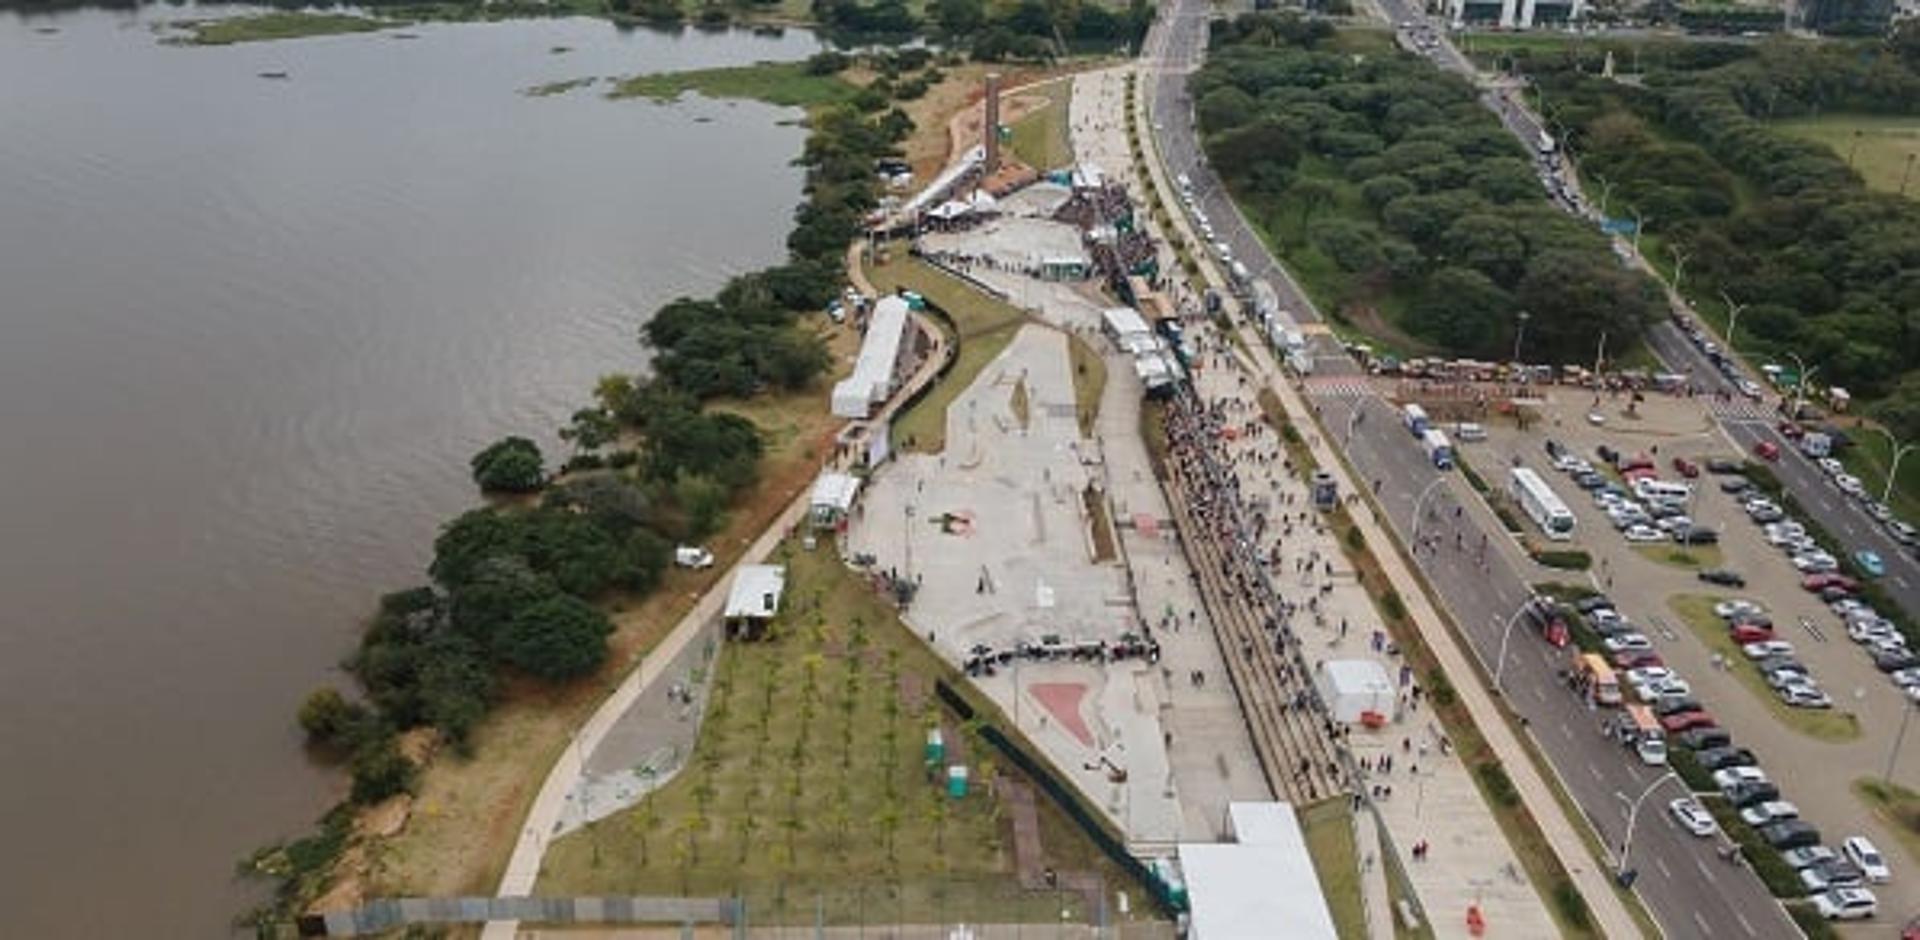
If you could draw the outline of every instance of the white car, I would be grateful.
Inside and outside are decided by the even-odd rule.
[[[1668,540],[1667,534],[1650,526],[1642,524],[1636,524],[1630,526],[1622,532],[1624,537],[1628,542],[1662,542]]]
[[[1647,666],[1627,670],[1625,677],[1629,684],[1636,687],[1659,681],[1676,678],[1675,674],[1669,669],[1663,666]]]
[[[1634,686],[1637,695],[1644,701],[1650,702],[1664,698],[1685,698],[1691,696],[1691,686],[1686,682],[1676,676],[1655,680],[1649,683]]]
[[[1750,826],[1759,827],[1775,822],[1799,818],[1799,811],[1794,804],[1784,801],[1767,801],[1746,808],[1740,811],[1740,818]]]
[[[1761,387],[1756,383],[1749,379],[1742,378],[1736,384],[1743,395],[1753,400],[1759,400],[1763,395]]]
[[[1685,515],[1674,515],[1659,520],[1656,524],[1657,528],[1669,534],[1687,531],[1693,528],[1693,521]]]
[[[1830,709],[1834,703],[1829,695],[1810,682],[1795,684],[1789,684],[1778,689],[1777,693],[1784,702],[1792,707],[1812,709]]]
[[[1741,648],[1744,655],[1750,659],[1762,659],[1769,656],[1780,655],[1790,656],[1794,654],[1794,648],[1790,642],[1781,640],[1769,640],[1746,644]]]
[[[1884,858],[1870,840],[1863,836],[1853,836],[1843,841],[1841,851],[1849,861],[1859,868],[1870,882],[1878,884],[1888,883],[1891,879],[1891,871]]]
[[[1763,529],[1767,541],[1774,546],[1782,546],[1806,537],[1806,531],[1797,524],[1775,523],[1770,523]]]
[[[1597,426],[1604,426],[1606,418],[1600,412],[1592,411],[1586,415],[1586,419],[1590,425]]]
[[[712,566],[715,560],[713,554],[707,549],[695,546],[683,546],[675,548],[675,564],[681,567],[700,569]]]
[[[1895,627],[1888,621],[1875,615],[1848,619],[1847,630],[1849,638],[1857,643],[1864,644],[1900,636]]]
[[[1725,768],[1712,773],[1712,780],[1718,788],[1725,790],[1739,783],[1760,783],[1769,782],[1766,774],[1756,766],[1738,766]]]
[[[1837,560],[1825,552],[1812,552],[1793,556],[1792,563],[1795,568],[1804,573],[1825,573],[1837,570],[1838,566]]]
[[[1869,654],[1880,653],[1895,654],[1909,652],[1905,638],[1897,634],[1873,639],[1864,644]]]
[[[1653,648],[1650,640],[1642,634],[1635,632],[1606,637],[1602,642],[1603,647],[1610,653],[1617,653],[1631,651],[1648,651]]]
[[[1715,604],[1713,610],[1716,616],[1725,621],[1731,621],[1745,616],[1763,613],[1765,608],[1759,603],[1745,599],[1729,599]]]
[[[1830,476],[1835,476],[1844,472],[1844,465],[1837,459],[1830,457],[1821,457],[1816,462],[1820,469]]]
[[[1877,911],[1877,900],[1871,891],[1864,888],[1837,888],[1811,897],[1817,913],[1824,918],[1830,920],[1871,918]]]
[[[1670,813],[1682,828],[1698,837],[1712,836],[1718,829],[1713,816],[1700,803],[1691,798],[1680,798],[1669,803]]]

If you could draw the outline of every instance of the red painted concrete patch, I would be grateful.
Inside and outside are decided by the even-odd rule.
[[[1085,683],[1036,683],[1028,686],[1029,691],[1063,728],[1088,747],[1094,746],[1093,736],[1081,713],[1080,705],[1088,690]]]

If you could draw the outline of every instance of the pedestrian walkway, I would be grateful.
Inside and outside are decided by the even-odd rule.
[[[1368,936],[1373,940],[1391,940],[1395,935],[1394,926],[1396,918],[1388,885],[1388,870],[1381,856],[1381,838],[1375,818],[1368,812],[1362,811],[1354,814],[1354,835],[1357,855],[1360,865],[1359,874],[1368,928]]]
[[[1771,423],[1777,416],[1775,410],[1765,402],[1755,401],[1742,397],[1710,401],[1708,406],[1711,414],[1719,420],[1731,422],[1744,422]]]
[[[1318,398],[1329,398],[1350,399],[1367,397],[1374,394],[1374,390],[1365,375],[1346,375],[1312,376],[1304,380],[1305,391],[1308,395]]]

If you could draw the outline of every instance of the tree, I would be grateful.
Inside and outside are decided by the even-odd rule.
[[[508,625],[497,646],[499,654],[510,664],[536,677],[550,681],[563,681],[587,674],[599,667],[607,656],[606,637],[611,633],[612,625],[598,609],[574,597],[558,593],[521,611]]]
[[[1881,423],[1901,442],[1920,441],[1920,372],[1908,371],[1885,398],[1871,407],[1869,415]]]
[[[1325,220],[1313,229],[1312,240],[1326,256],[1343,270],[1355,273],[1369,273],[1378,271],[1385,261],[1380,248],[1380,233],[1371,225],[1341,218]]]
[[[594,451],[617,439],[618,426],[611,413],[604,408],[583,408],[574,412],[568,425],[559,431],[559,437],[574,444],[579,451]]]
[[[629,823],[640,847],[640,865],[645,868],[649,863],[649,837],[660,825],[659,809],[653,792],[649,792],[642,799],[629,818]]]
[[[1239,126],[1250,121],[1256,112],[1255,102],[1246,92],[1234,87],[1228,86],[1209,91],[1197,101],[1196,110],[1200,125],[1208,134],[1216,134]]]
[[[484,647],[492,647],[510,624],[522,611],[552,597],[558,590],[552,578],[537,571],[520,554],[504,554],[488,557],[475,566],[472,576],[451,593],[450,620],[452,626]]]
[[[987,20],[986,9],[983,0],[937,0],[931,12],[942,33],[953,38],[970,37],[984,26]]]
[[[364,805],[377,803],[407,790],[412,785],[418,769],[412,761],[399,751],[395,737],[386,733],[364,743],[357,750],[352,762],[352,802]]]
[[[1417,334],[1433,340],[1450,350],[1473,356],[1495,356],[1504,326],[1512,320],[1512,298],[1478,270],[1450,266],[1434,273],[1416,299],[1410,312],[1408,327]]]
[[[473,457],[470,462],[473,478],[484,493],[525,493],[539,489],[544,479],[543,461],[537,445],[524,437],[510,436],[489,446]]]
[[[515,519],[490,508],[480,508],[466,512],[444,526],[434,545],[434,559],[429,570],[436,582],[444,586],[453,587],[470,580],[486,560],[493,557],[519,553],[522,529]]]
[[[1308,220],[1318,210],[1331,203],[1337,198],[1338,190],[1333,184],[1325,180],[1314,178],[1306,178],[1296,181],[1289,191],[1289,197],[1300,206],[1299,225],[1304,229]]]
[[[309,694],[299,709],[297,721],[310,739],[316,743],[333,746],[350,745],[355,737],[365,729],[372,715],[361,703],[348,701],[339,691],[331,687],[322,687]]]

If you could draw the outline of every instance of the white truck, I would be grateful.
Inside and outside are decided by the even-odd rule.
[[[1442,470],[1452,469],[1454,457],[1452,444],[1444,432],[1438,429],[1429,428],[1421,437],[1421,444],[1433,466]]]

